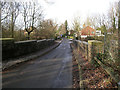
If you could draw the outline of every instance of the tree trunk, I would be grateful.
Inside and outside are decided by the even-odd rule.
[[[107,52],[107,35],[106,26],[104,24],[104,36],[105,34],[104,39],[104,54],[108,53]]]
[[[28,32],[28,40],[30,40],[30,32]]]
[[[20,28],[20,41],[22,39],[22,35],[21,30]]]
[[[1,1],[0,3],[0,39],[2,37],[2,33],[1,22]]]
[[[12,18],[11,22],[11,26],[12,38],[14,38],[14,27],[13,16],[14,16],[12,11],[12,15],[11,20]]]

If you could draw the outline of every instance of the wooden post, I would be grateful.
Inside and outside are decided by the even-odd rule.
[[[88,60],[91,61],[92,59],[92,52],[93,54],[92,50],[93,52],[92,47],[92,40],[88,40]]]
[[[85,57],[88,61],[88,44],[84,44],[85,46]]]

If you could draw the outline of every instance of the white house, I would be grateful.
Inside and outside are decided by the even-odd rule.
[[[96,30],[96,34],[94,35],[99,36],[104,36],[101,32],[100,30]]]
[[[101,36],[101,31],[100,30],[96,30],[96,34],[94,35],[98,36]]]

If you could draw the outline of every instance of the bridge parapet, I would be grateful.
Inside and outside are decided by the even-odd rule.
[[[86,57],[84,58],[88,59],[88,42],[77,40],[75,40],[73,41],[78,50],[82,53],[83,57]]]
[[[2,60],[6,60],[6,59],[18,57],[24,55],[29,54],[33,52],[41,50],[50,46],[54,44],[54,39],[50,39],[38,40],[32,40],[22,41],[14,42],[14,39],[10,38],[12,39],[6,39],[8,40],[4,39],[6,40],[2,39],[4,40],[1,39],[3,43],[2,44],[2,50],[3,48],[2,53]]]
[[[104,43],[102,41],[92,40],[88,40],[88,59],[89,61],[93,60],[95,56],[97,56],[98,53],[103,53],[104,49]]]
[[[86,59],[90,61],[98,54],[96,53],[103,53],[103,45],[104,45],[101,41],[93,40],[88,40],[88,42],[78,40],[74,40],[73,42],[74,44],[77,48],[82,54],[82,56]]]

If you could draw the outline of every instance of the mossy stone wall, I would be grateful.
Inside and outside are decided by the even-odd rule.
[[[50,39],[38,40],[30,40],[24,41],[14,42],[14,39],[10,38],[12,39],[8,38],[10,39],[1,39],[2,41],[2,60],[6,60],[12,58],[19,57],[20,56],[29,54],[43,49],[48,47],[54,44],[55,43],[54,40]]]

